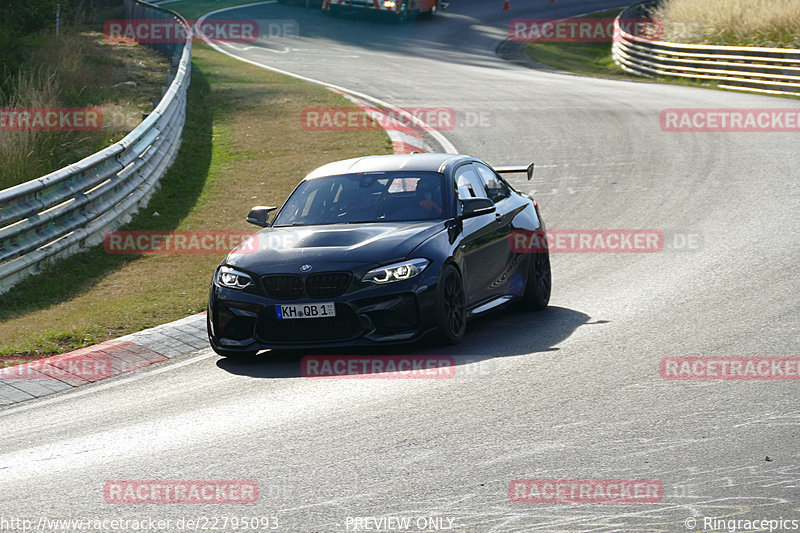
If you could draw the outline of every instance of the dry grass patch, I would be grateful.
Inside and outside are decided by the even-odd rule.
[[[652,16],[664,21],[664,40],[679,42],[795,48],[800,49],[800,1],[796,0],[665,0],[653,11]]]
[[[37,178],[83,158],[121,139],[141,121],[143,116],[153,110],[153,102],[159,100],[169,72],[168,61],[154,50],[134,44],[110,44],[98,31],[75,31],[60,35],[44,34],[26,37],[28,59],[20,70],[7,78],[0,89],[0,106],[9,108],[98,107],[102,114],[102,128],[97,131],[0,131],[0,160],[4,163],[0,175],[0,189]]]

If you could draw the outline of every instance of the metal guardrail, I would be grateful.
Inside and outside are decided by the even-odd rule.
[[[186,42],[147,44],[170,59],[169,85],[154,110],[132,131],[119,142],[82,160],[40,178],[0,191],[0,294],[7,291],[21,279],[40,270],[57,259],[76,253],[101,242],[105,233],[127,223],[140,207],[144,207],[156,189],[156,185],[173,161],[179,148],[185,119],[186,95],[190,81],[192,30],[189,24],[177,13],[136,0],[124,0],[126,19],[177,20],[186,26]]]
[[[800,50],[777,48],[723,46],[675,43],[648,39],[632,35],[624,31],[620,23],[620,19],[638,19],[650,17],[646,9],[655,4],[652,0],[631,6],[620,13],[614,24],[615,38],[612,47],[612,57],[622,69],[634,74],[651,77],[655,75],[717,81],[719,87],[771,94],[782,94],[800,96]]]

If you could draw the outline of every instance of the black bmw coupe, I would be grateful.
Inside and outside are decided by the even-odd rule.
[[[551,287],[550,260],[546,250],[522,254],[509,243],[513,231],[545,231],[537,204],[529,195],[515,191],[499,173],[526,171],[530,180],[534,166],[492,168],[475,157],[449,154],[410,154],[361,157],[327,164],[311,172],[300,182],[270,222],[269,217],[276,207],[253,207],[246,220],[264,228],[234,250],[222,262],[213,274],[208,307],[208,334],[213,350],[224,357],[251,356],[263,349],[321,347],[413,342],[431,333],[447,344],[462,341],[469,318],[511,303],[536,311],[548,306]]]

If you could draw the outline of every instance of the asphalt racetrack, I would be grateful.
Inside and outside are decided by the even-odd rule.
[[[800,133],[663,131],[660,118],[665,109],[800,109],[799,101],[681,86],[596,79],[533,69],[495,54],[513,17],[556,18],[614,6],[615,2],[512,0],[512,11],[502,11],[502,1],[457,0],[436,19],[402,25],[345,17],[332,19],[313,9],[269,3],[216,13],[213,18],[295,21],[300,33],[249,44],[220,44],[226,53],[402,106],[452,109],[456,123],[440,132],[453,149],[499,165],[537,163],[535,178],[510,177],[517,189],[534,193],[550,230],[650,229],[663,233],[663,249],[655,253],[554,253],[552,307],[543,313],[499,312],[471,322],[464,342],[453,348],[417,346],[391,349],[394,355],[452,355],[458,365],[452,379],[306,379],[299,375],[299,356],[281,354],[242,364],[219,358],[208,349],[124,377],[0,410],[0,509],[4,520],[105,519],[170,521],[161,531],[179,531],[179,521],[216,519],[217,530],[236,531],[231,517],[270,517],[257,529],[298,532],[363,531],[566,532],[655,532],[714,531],[704,519],[783,520],[781,532],[800,528],[800,406],[797,380],[664,380],[659,364],[666,357],[785,357],[798,355],[800,237],[798,233]],[[247,480],[259,486],[256,503],[161,505],[108,503],[108,483],[119,480]],[[509,487],[520,480],[658,480],[663,492],[656,501],[571,503],[511,501]]]

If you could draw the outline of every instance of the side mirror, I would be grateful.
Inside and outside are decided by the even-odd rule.
[[[494,203],[491,199],[485,198],[467,198],[460,201],[462,205],[462,219],[467,219],[495,212],[496,208]]]
[[[262,227],[267,227],[270,225],[268,220],[270,212],[278,208],[277,207],[271,206],[255,206],[250,211],[246,219],[247,222]]]

